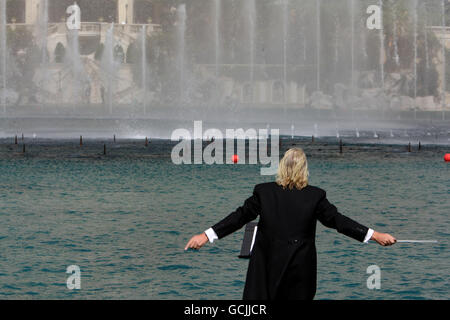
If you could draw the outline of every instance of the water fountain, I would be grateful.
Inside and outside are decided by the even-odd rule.
[[[247,0],[248,11],[249,31],[248,29],[249,34],[250,58],[250,80],[252,84],[252,88],[253,86],[254,77],[255,61],[255,48],[256,26],[256,7],[255,0]]]
[[[442,43],[443,69],[443,73],[442,96],[442,119],[445,120],[446,99],[446,54],[445,41],[443,38]],[[442,16],[442,27],[444,31],[446,27],[446,13],[445,0],[441,0]]]
[[[302,47],[302,63],[305,63],[307,59],[307,41],[305,29],[306,28],[305,25],[304,19],[303,17],[301,27]]]
[[[335,23],[334,46],[334,72],[337,73],[337,70],[339,62],[340,57],[339,56],[340,36],[339,37],[340,31],[340,27],[339,16],[335,14],[334,21],[335,19],[334,25]],[[353,88],[353,80],[352,82],[349,88]],[[351,72],[353,73],[353,65],[352,68]]]
[[[381,27],[379,32],[380,50],[380,58],[379,56],[380,62],[379,61],[380,69],[380,73],[381,87],[384,91],[385,87],[385,82],[384,61],[385,54],[384,33],[384,25],[383,16],[384,12],[383,5],[383,0],[379,0],[379,5],[381,12]]]
[[[283,0],[283,7],[282,5],[283,14],[282,12],[283,18],[283,85],[284,91],[283,89],[284,97],[284,114],[286,115],[287,92],[287,56],[288,52],[287,48],[287,44],[289,33],[289,21],[288,12],[289,0]]]
[[[142,26],[141,35],[141,57],[142,81],[141,86],[142,84],[143,98],[142,98],[144,110],[144,114],[147,114],[147,58],[146,37],[147,39],[146,26],[144,25]]]
[[[414,27],[413,31],[414,37],[414,59],[413,63],[414,73],[414,98],[416,101],[417,95],[417,65],[418,51],[417,44],[418,30],[417,32],[418,26],[418,0],[413,0],[413,17],[414,23],[413,21]],[[417,109],[415,106],[415,110]]]
[[[396,8],[394,7],[393,18],[393,35],[394,55],[394,60],[397,66],[400,66],[400,58],[398,48],[398,38],[397,19],[397,15]],[[395,0],[391,2],[394,5],[395,1]]]
[[[70,34],[70,50],[68,53],[68,57],[72,74],[72,92],[71,101],[79,103],[83,103],[85,94],[84,90],[89,81],[87,77],[84,69],[84,65],[81,58],[79,46],[79,34],[78,30],[71,30],[69,36]]]
[[[7,20],[6,13],[6,0],[0,0],[0,15],[1,13],[0,20],[1,18],[0,25],[0,53],[1,65],[2,87],[2,94],[1,101],[4,113],[6,113],[6,102],[7,70],[6,65],[7,67],[7,45],[6,24]]]
[[[186,4],[182,4],[178,6],[177,13],[177,33],[178,55],[178,60],[179,82],[179,97],[180,101],[183,101],[185,96],[185,53],[186,23]]]
[[[350,0],[350,7],[351,15],[350,13],[351,19],[350,23],[351,25],[351,82],[350,89],[351,87],[351,92],[354,93],[355,89],[355,37],[355,4],[354,0]]]
[[[214,0],[214,3],[212,15],[214,18],[214,33],[215,55],[215,74],[217,78],[219,75],[219,66],[221,57],[220,56],[220,26],[221,8],[222,4],[221,0]]]
[[[321,65],[320,67],[321,61],[321,0],[317,0],[316,3],[316,23],[317,21],[316,30],[316,46],[317,62],[316,60],[317,66],[316,70],[317,74],[317,82],[316,91],[320,91],[321,87],[320,82]]]
[[[368,57],[367,44],[367,28],[363,28],[360,33],[361,43],[362,59],[365,61],[367,61]],[[362,18],[360,22],[360,23],[364,25],[365,22],[363,18]]]
[[[430,67],[430,63],[429,46],[428,31],[425,27],[424,33],[424,37],[425,53],[425,58],[426,62],[425,67],[426,65],[426,71],[427,73]],[[426,6],[425,8],[426,12],[425,13],[425,25],[427,28],[428,24],[428,12]]]
[[[41,50],[40,81],[39,85],[41,92],[41,100],[42,102],[46,101],[47,92],[51,90],[47,87],[50,82],[49,56],[47,49],[48,39],[48,18],[49,5],[48,0],[42,0],[39,8],[40,10],[39,14],[38,27],[39,45]]]
[[[106,83],[106,96],[107,100],[105,102],[107,103],[109,114],[112,114],[113,110],[113,100],[114,84],[116,76],[117,68],[115,59],[114,54],[115,41],[114,40],[114,24],[113,22],[106,32],[104,50],[101,63],[104,75],[103,79],[103,83]]]

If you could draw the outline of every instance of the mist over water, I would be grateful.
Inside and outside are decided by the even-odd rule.
[[[6,0],[1,0],[0,3],[0,56],[1,64],[2,86],[2,90],[1,101],[3,112],[4,114],[6,111],[6,92],[7,82],[6,84],[7,79],[6,75],[7,71],[6,66],[7,57],[6,28]]]
[[[367,28],[371,15],[367,10],[374,1],[354,0],[321,1],[271,0],[197,1],[159,6],[157,11],[146,11],[146,6],[137,1],[130,7],[112,9],[98,1],[79,1],[82,19],[80,30],[69,30],[65,23],[55,17],[67,16],[63,1],[41,0],[37,12],[28,12],[23,23],[14,16],[21,4],[1,0],[0,42],[2,115],[0,125],[0,135],[9,136],[25,131],[55,138],[82,134],[96,136],[119,134],[133,138],[139,131],[154,137],[168,138],[175,128],[190,126],[195,119],[228,128],[251,127],[260,128],[270,123],[289,136],[293,124],[307,135],[314,135],[314,124],[319,124],[324,135],[336,136],[336,125],[341,130],[385,132],[403,128],[407,130],[449,128],[449,115],[446,58],[450,44],[443,40],[448,32],[449,9],[444,0],[412,0],[394,1],[382,0],[378,1],[380,29]],[[143,19],[143,12],[147,12],[149,19]]]

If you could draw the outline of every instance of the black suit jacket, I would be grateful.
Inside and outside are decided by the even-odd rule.
[[[249,264],[243,298],[252,300],[295,299],[313,299],[316,291],[316,271],[317,267],[315,242],[316,224],[317,220],[327,227],[332,228],[345,235],[362,242],[368,232],[368,228],[339,213],[336,207],[327,200],[325,191],[317,187],[307,186],[301,190],[295,189],[291,190],[282,188],[276,182],[256,185],[252,196],[245,201],[244,205],[212,227],[220,239],[234,232],[259,216],[258,230]]]

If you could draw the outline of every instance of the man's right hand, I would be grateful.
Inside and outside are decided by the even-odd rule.
[[[395,244],[397,240],[396,239],[396,238],[389,234],[385,233],[380,233],[376,231],[375,230],[371,238],[371,239],[377,242],[379,244],[383,246],[389,246]]]

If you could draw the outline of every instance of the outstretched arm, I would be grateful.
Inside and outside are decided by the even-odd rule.
[[[211,229],[207,229],[208,233],[216,235],[220,239],[238,230],[251,221],[257,218],[261,210],[259,196],[254,189],[252,196],[245,201],[243,206],[240,207],[235,211],[216,224]],[[208,239],[206,232],[201,234],[193,236],[188,242],[184,250],[191,248],[194,249],[199,249],[209,241],[214,239]]]
[[[396,240],[393,236],[375,231],[366,227],[338,212],[337,208],[327,200],[325,191],[317,206],[316,211],[318,220],[326,227],[335,229],[339,232],[354,239],[362,242],[366,242],[369,240],[373,240],[381,245],[386,246],[394,244]]]

